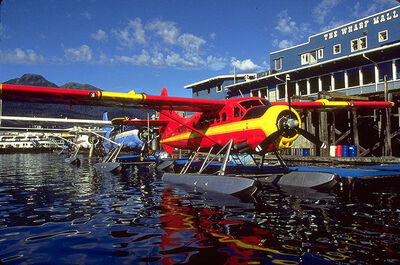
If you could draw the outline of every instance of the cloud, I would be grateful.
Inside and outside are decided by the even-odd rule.
[[[282,36],[283,40],[278,40],[278,38],[274,33],[273,39],[274,39],[272,43],[272,45],[281,49],[286,48],[295,44],[296,42],[305,41],[306,37],[313,32],[309,24],[305,23],[299,24],[292,20],[292,19],[289,15],[287,10],[283,10],[277,14],[277,25],[275,28],[278,32],[278,34]]]
[[[246,59],[242,61],[235,59],[237,58],[232,57],[231,59],[231,63],[233,67],[234,65],[238,71],[256,71],[261,69],[261,67],[255,64],[250,60],[252,59]]]
[[[280,49],[284,49],[290,47],[294,45],[294,42],[290,40],[285,40],[287,39],[281,40],[280,41],[276,39],[274,40],[273,41],[273,46],[278,47]]]
[[[393,7],[393,6],[395,2],[394,0],[372,0],[374,1],[369,1],[367,5],[366,5],[363,0],[362,2],[358,1],[357,2],[354,6],[353,11],[353,15],[352,13],[353,18],[357,19],[363,17],[371,15],[380,11],[388,8]]]
[[[86,11],[82,14],[86,19],[91,20],[92,18],[92,14],[87,11]]]
[[[169,44],[174,45],[176,42],[179,35],[179,30],[174,22],[168,21],[164,22],[164,21],[157,20],[150,23],[146,26],[146,29],[153,31],[160,37],[161,37],[163,41],[167,44]]]
[[[165,66],[164,55],[156,51],[155,51],[151,54],[147,51],[143,49],[140,54],[138,54],[130,56],[116,56],[116,61],[123,63],[135,65],[159,66]]]
[[[111,34],[107,34],[103,29],[99,29],[90,35],[94,40],[103,41],[109,39],[114,42],[118,43],[113,51],[108,50],[109,54],[104,54],[100,49],[94,51],[86,44],[76,47],[64,48],[65,61],[79,63],[104,64],[126,64],[138,66],[161,67],[167,67],[181,69],[209,69],[215,71],[221,70],[227,66],[229,59],[217,57],[207,53],[207,41],[201,37],[189,32],[182,33],[174,21],[170,21],[154,20],[144,24],[140,18],[136,18],[128,21],[124,26],[110,30]],[[242,68],[250,62],[243,62]],[[211,34],[215,36],[215,32]]]
[[[313,9],[313,13],[315,17],[318,24],[323,24],[327,15],[339,2],[339,0],[323,0]]]
[[[298,28],[296,22],[292,21],[292,18],[288,15],[288,11],[286,10],[284,10],[277,14],[278,18],[278,23],[275,29],[282,33],[287,34],[296,34],[298,30]]]
[[[45,57],[39,55],[34,51],[30,49],[24,50],[20,48],[17,48],[12,51],[4,52],[0,50],[0,63],[21,64],[38,64],[45,63],[46,61]]]
[[[179,36],[178,40],[177,40],[179,45],[187,52],[191,54],[198,54],[202,45],[203,45],[207,42],[205,40],[192,34],[191,34],[186,33]]]
[[[70,48],[64,49],[64,53],[65,57],[68,61],[75,62],[86,62],[84,63],[92,62],[93,58],[92,51],[90,47],[86,45],[82,45],[78,48]]]
[[[209,55],[206,60],[207,66],[209,68],[212,70],[217,71],[221,70],[226,67],[227,64],[226,59],[222,58],[220,58]]]
[[[121,45],[128,48],[133,49],[135,44],[145,44],[146,42],[145,30],[144,29],[140,18],[137,18],[133,20],[129,20],[128,24],[125,28],[121,29],[113,29],[112,32],[116,37],[120,44]]]
[[[94,39],[99,41],[106,40],[108,37],[107,33],[101,29],[98,29],[95,33],[91,34],[91,37]]]

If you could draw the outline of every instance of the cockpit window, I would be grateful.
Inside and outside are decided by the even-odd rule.
[[[256,106],[261,106],[264,104],[259,100],[245,100],[247,101],[243,101],[239,103],[243,108],[247,110],[248,109],[252,108]]]
[[[266,99],[262,99],[262,103],[266,106],[269,107],[273,105]]]
[[[262,105],[261,106],[255,107],[249,110],[245,115],[242,120],[252,119],[254,118],[258,118],[262,116],[266,111],[269,107],[270,106],[266,106]]]

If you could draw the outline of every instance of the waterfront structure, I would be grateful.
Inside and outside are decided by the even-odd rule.
[[[227,97],[254,96],[266,97],[269,101],[286,101],[290,98],[315,99],[326,96],[354,98],[361,96],[376,100],[389,100],[397,102],[400,92],[400,5],[392,8],[323,32],[310,36],[307,42],[291,47],[270,53],[270,70],[252,75],[253,78],[244,79],[224,86],[223,91]],[[303,118],[309,119],[307,128],[324,138],[332,145],[340,144],[340,141],[350,141],[359,147],[364,155],[373,153],[372,147],[368,150],[362,147],[358,138],[358,123],[357,118],[361,115],[354,112],[334,117],[319,117],[319,122],[312,122],[313,117],[309,115]],[[393,111],[385,116],[387,121],[392,117],[392,122],[388,122],[381,118],[377,112],[373,112],[374,120],[370,123],[377,122],[378,138],[386,137],[385,141],[390,143],[392,138],[399,135],[398,127],[400,123],[397,104]],[[192,90],[193,97],[203,97],[206,90],[207,98],[220,98],[221,90],[209,82],[198,82],[184,87]],[[337,120],[344,118],[350,123],[356,123],[352,126],[353,134],[352,139],[338,137],[338,131]],[[392,155],[391,146],[386,146],[384,154]],[[381,132],[385,124],[385,132]],[[345,128],[340,129],[342,135]]]

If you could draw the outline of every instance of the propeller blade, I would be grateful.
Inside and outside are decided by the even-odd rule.
[[[268,146],[272,143],[284,133],[284,130],[278,130],[276,131],[270,135],[258,146],[256,150],[260,152],[266,152],[263,150],[266,150]]]
[[[298,133],[299,134],[303,136],[308,140],[316,145],[321,148],[327,148],[327,145],[315,136],[307,131],[301,128],[296,128],[296,129]]]

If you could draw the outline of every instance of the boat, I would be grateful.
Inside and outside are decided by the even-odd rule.
[[[30,152],[34,152],[51,151],[55,149],[64,147],[63,140],[57,137],[53,134],[46,133],[26,132],[7,132],[0,135],[0,153],[7,153]]]

